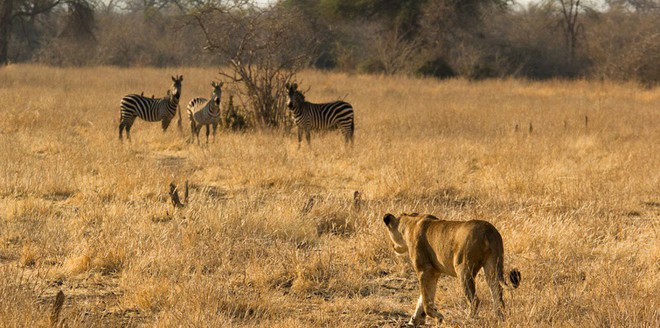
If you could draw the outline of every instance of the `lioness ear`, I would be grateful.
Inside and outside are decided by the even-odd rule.
[[[389,226],[390,222],[394,219],[396,218],[391,214],[387,213],[383,218],[384,223]]]

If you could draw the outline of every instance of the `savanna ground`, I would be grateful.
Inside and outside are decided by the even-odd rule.
[[[392,254],[381,219],[384,213],[427,212],[451,220],[485,219],[496,225],[505,240],[505,268],[519,267],[523,278],[520,289],[505,293],[508,320],[498,324],[482,274],[476,280],[482,304],[477,319],[466,318],[467,305],[455,278],[440,278],[437,302],[450,326],[545,326],[660,327],[660,243],[660,90],[642,89],[629,83],[490,81],[480,83],[303,72],[302,87],[312,86],[307,99],[321,101],[344,97],[357,109],[355,149],[345,149],[338,131],[312,136],[312,146],[298,150],[293,132],[220,133],[216,143],[199,146],[186,143],[189,133],[185,116],[182,133],[174,123],[164,135],[158,123],[137,122],[133,128],[133,143],[120,144],[117,137],[118,102],[126,93],[164,94],[172,75],[184,74],[182,101],[210,94],[210,81],[218,76],[215,69],[62,69],[33,66],[10,66],[0,70],[0,321],[2,327],[47,326],[56,292],[67,295],[60,317],[68,326],[139,326],[398,327],[410,318],[417,298],[417,282],[409,264]],[[181,183],[190,180],[189,206],[174,212],[167,196],[169,182]],[[361,201],[354,203],[353,191],[361,192]]]

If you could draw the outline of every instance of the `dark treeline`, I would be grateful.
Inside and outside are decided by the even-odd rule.
[[[234,32],[235,25],[201,23],[200,18],[212,13],[240,12],[248,27],[257,15],[293,19],[297,22],[269,23],[275,31],[284,27],[290,31],[286,45],[303,43],[310,52],[305,65],[323,69],[389,74],[411,74],[440,77],[462,76],[474,79],[511,76],[537,79],[554,78],[584,78],[633,80],[652,85],[660,81],[660,0],[540,0],[524,5],[506,0],[282,0],[264,7],[264,1],[230,0],[0,0],[0,63],[33,62],[55,65],[182,66],[228,65],[233,56],[209,49],[209,40],[221,40],[216,36]]]

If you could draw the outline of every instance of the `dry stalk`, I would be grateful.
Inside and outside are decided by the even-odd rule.
[[[306,214],[310,212],[313,207],[315,203],[315,196],[311,196],[307,202],[304,206],[301,211],[302,214]]]
[[[185,188],[184,199],[184,203],[181,202],[180,199],[177,186],[172,181],[170,184],[170,190],[169,192],[174,209],[181,208],[185,207],[187,205],[189,192],[188,182],[186,179]]]
[[[49,327],[57,327],[61,326],[60,323],[59,317],[65,300],[65,297],[64,293],[60,290],[57,294],[53,306],[50,317]]]
[[[361,196],[362,196],[360,192],[359,191],[355,191],[353,195],[353,204],[354,210],[359,211],[361,207],[362,201]]]

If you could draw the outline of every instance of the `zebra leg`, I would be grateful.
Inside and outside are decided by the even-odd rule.
[[[350,130],[342,127],[342,129],[341,131],[345,141],[345,144],[348,144],[350,139]]]
[[[130,143],[131,142],[130,131],[130,130],[132,126],[133,122],[127,122],[126,125],[126,129],[125,127],[126,131],[127,139],[128,139]]]
[[[311,131],[310,132],[311,128],[310,129],[309,127],[305,129],[306,139],[308,146],[311,146],[311,135],[310,137]]]
[[[219,124],[215,123],[211,126],[213,127],[213,141],[215,144],[216,140],[216,135],[217,125]]]
[[[126,125],[124,120],[121,120],[120,124],[119,125],[119,140],[122,141],[123,141],[123,137],[122,135],[124,127],[125,129],[125,125]]]
[[[195,131],[196,136],[197,140],[197,144],[199,145],[200,144],[199,139],[199,134],[201,130],[201,124],[200,126],[196,126]]]
[[[208,144],[209,140],[210,129],[210,125],[208,123],[206,126],[205,124],[206,132],[206,144]]]
[[[164,133],[167,129],[171,121],[171,119],[163,119],[162,122],[162,127]]]
[[[191,121],[191,136],[190,143],[194,143],[195,137],[196,124],[195,123],[192,119]]]
[[[300,149],[301,145],[302,138],[302,134],[303,132],[301,127],[298,127],[298,149]]]
[[[347,145],[350,143],[351,146],[353,146],[353,131],[349,129],[344,131],[345,143]]]
[[[354,132],[354,123],[355,122],[351,121],[350,129],[349,130],[349,134],[348,136],[350,140],[351,146],[353,146]]]

